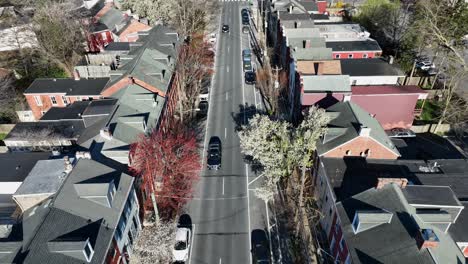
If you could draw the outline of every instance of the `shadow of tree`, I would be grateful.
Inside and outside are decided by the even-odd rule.
[[[232,117],[235,124],[235,129],[236,131],[240,131],[243,125],[247,125],[250,119],[256,114],[266,114],[264,110],[258,109],[254,104],[248,105],[246,102],[245,105],[241,104],[239,104],[239,110],[237,113],[231,112],[231,117]]]

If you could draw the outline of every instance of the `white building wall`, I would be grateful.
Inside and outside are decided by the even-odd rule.
[[[350,76],[350,84],[353,85],[397,85],[398,83],[398,79],[402,76]]]
[[[322,162],[319,162],[317,178],[316,179],[316,196],[318,199],[318,205],[323,216],[320,222],[323,229],[327,235],[329,234],[333,218],[335,211],[335,200],[333,192],[328,183],[325,171]]]

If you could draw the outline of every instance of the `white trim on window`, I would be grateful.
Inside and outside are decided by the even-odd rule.
[[[363,58],[368,58],[369,57],[367,53],[364,53],[363,56]]]
[[[34,96],[35,101],[37,106],[42,106],[42,101],[40,96]]]
[[[348,54],[348,58],[353,58],[353,54]]]
[[[91,262],[91,260],[94,254],[94,250],[89,241],[89,239],[88,239],[85,245],[85,249],[84,247],[83,252],[86,258],[87,262]],[[87,248],[88,250],[88,251],[86,250]]]
[[[335,54],[335,59],[339,59],[340,58],[340,54]]]
[[[58,104],[57,101],[56,97],[54,96],[50,96],[50,99],[53,106],[56,106]]]
[[[65,105],[66,105],[70,104],[68,102],[68,98],[67,100],[66,96],[62,96],[62,100]]]

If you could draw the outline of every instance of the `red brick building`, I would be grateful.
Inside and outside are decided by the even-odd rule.
[[[52,107],[64,107],[76,101],[96,100],[104,97],[101,94],[101,93],[109,81],[109,78],[77,79],[57,79],[53,78],[47,79],[43,79],[39,78],[34,80],[24,93],[29,106],[33,113],[35,119],[39,120],[45,112],[46,112]]]

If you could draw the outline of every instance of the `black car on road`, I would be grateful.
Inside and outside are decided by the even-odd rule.
[[[215,136],[214,136],[210,138],[208,146],[207,169],[208,168],[210,170],[215,169],[213,170],[218,170],[221,168],[222,152],[221,141],[219,137]]]
[[[229,31],[229,26],[227,25],[223,25],[222,28],[222,32],[224,33],[228,33]]]
[[[248,84],[255,84],[256,82],[256,73],[253,71],[248,71],[244,74],[245,79],[245,83]]]
[[[265,231],[260,229],[256,229],[252,231],[251,236],[251,242],[252,250],[251,248],[253,259],[253,263],[260,264],[270,264],[270,255],[269,242],[268,237]]]

